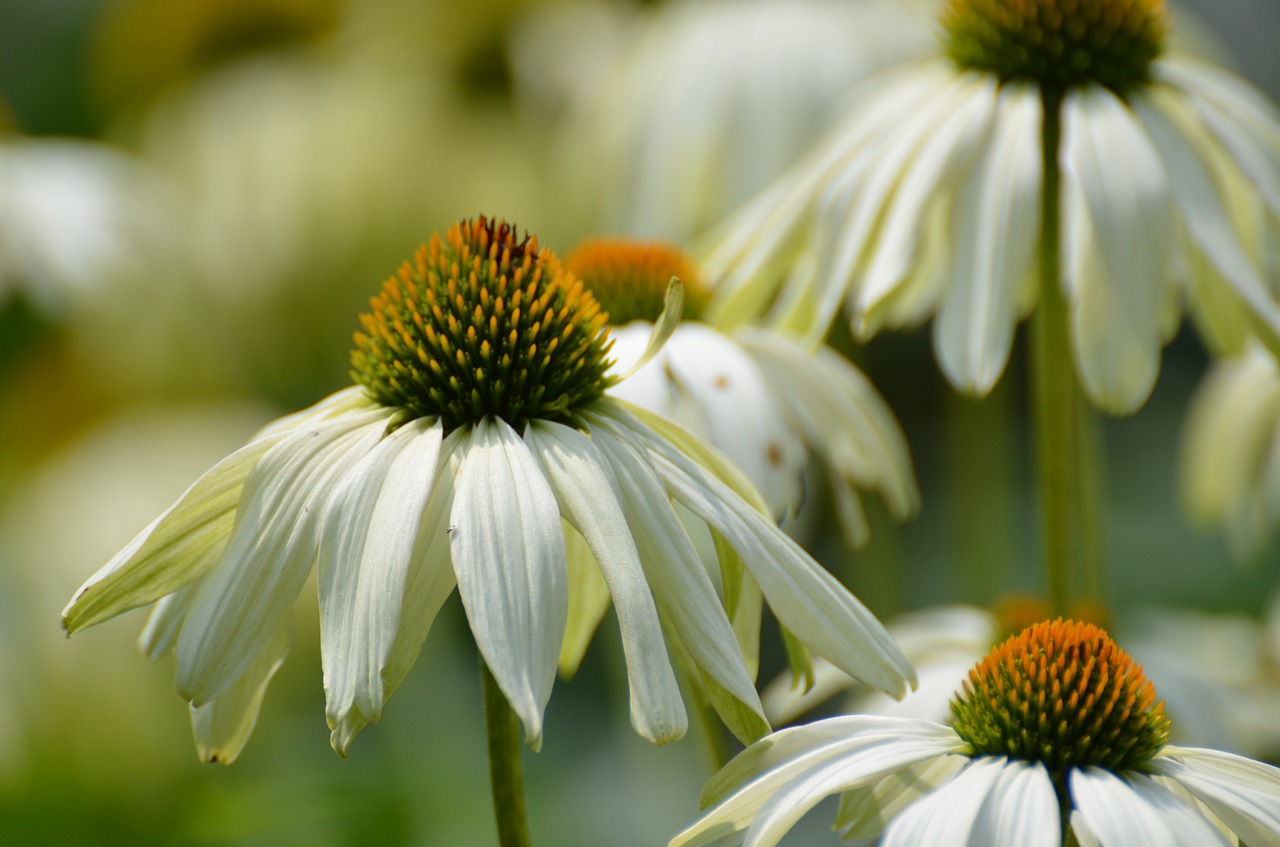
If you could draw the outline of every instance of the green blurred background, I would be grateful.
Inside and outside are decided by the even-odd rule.
[[[269,420],[345,385],[350,336],[365,300],[418,243],[461,217],[484,213],[513,219],[562,252],[584,235],[616,226],[598,200],[608,186],[563,161],[578,83],[617,56],[661,7],[618,2],[589,5],[518,0],[0,0],[0,845],[463,845],[493,843],[476,658],[458,600],[451,600],[381,725],[367,730],[344,762],[327,747],[313,591],[304,594],[293,653],[272,685],[253,740],[232,768],[198,765],[169,661],[151,667],[131,646],[144,617],[138,612],[66,641],[57,614],[76,587],[208,467]],[[958,600],[987,604],[1010,590],[1037,591],[1040,579],[1024,420],[1024,377],[1017,363],[986,402],[957,398],[940,379],[925,333],[882,337],[860,350],[838,334],[835,340],[866,368],[900,417],[911,444],[924,496],[924,513],[901,529],[876,514],[872,547],[856,554],[814,535],[809,546],[880,615]],[[532,833],[539,845],[659,845],[695,815],[698,790],[710,771],[697,735],[657,750],[630,732],[617,632],[609,617],[577,678],[556,684],[542,753],[525,755]],[[1168,349],[1156,394],[1138,415],[1104,424],[1107,593],[1119,608],[1160,603],[1262,615],[1278,579],[1276,546],[1246,565],[1230,561],[1221,537],[1191,528],[1179,505],[1177,460],[1186,404],[1207,363],[1195,336],[1187,331]],[[1280,90],[1280,8],[1271,0],[1204,0],[1180,11],[1206,49],[1276,97]],[[829,818],[814,814],[791,839],[821,839]],[[782,667],[767,630],[763,681]],[[802,57],[805,44],[777,45]]]

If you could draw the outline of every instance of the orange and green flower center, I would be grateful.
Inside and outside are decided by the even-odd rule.
[[[1165,0],[948,0],[941,15],[947,54],[960,68],[994,74],[1003,81],[1028,81],[1061,92],[1072,87],[1098,83],[1122,95],[1151,81],[1151,65],[1163,52],[1167,29]]]
[[[586,284],[606,312],[611,325],[620,326],[635,320],[654,322],[662,313],[665,295],[672,277],[679,279],[684,288],[683,320],[698,320],[708,297],[700,275],[692,260],[675,247],[663,243],[614,238],[598,238],[581,243],[565,258],[565,265]]]
[[[972,670],[962,692],[952,703],[952,726],[977,754],[1000,755],[1043,762],[1052,774],[1061,775],[1070,767],[1095,766],[1117,771],[1148,761],[1167,741],[1170,724],[1152,686],[1141,669],[1102,629],[1092,624],[1060,619],[1031,626],[998,646]]]
[[[352,377],[382,405],[402,409],[415,417],[439,416],[447,431],[492,414],[502,418],[519,431],[532,418],[574,423],[576,411],[602,396],[611,384],[607,319],[594,298],[550,250],[540,250],[535,236],[517,237],[515,226],[482,217],[454,225],[442,240],[437,234],[384,283],[381,293],[371,300],[371,312],[361,316],[362,332],[356,333]]]

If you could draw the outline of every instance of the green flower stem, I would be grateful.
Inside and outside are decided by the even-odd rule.
[[[1040,299],[1031,323],[1033,416],[1038,465],[1046,560],[1049,602],[1053,614],[1065,614],[1071,602],[1073,577],[1072,533],[1073,513],[1078,511],[1080,481],[1075,478],[1078,436],[1075,374],[1072,357],[1067,306],[1060,289],[1060,199],[1061,175],[1058,160],[1061,137],[1062,93],[1045,88],[1041,90],[1044,119],[1042,134],[1043,187],[1038,265]]]
[[[522,775],[520,729],[519,721],[485,662],[481,659],[492,794],[500,847],[529,847],[530,841],[526,816]]]

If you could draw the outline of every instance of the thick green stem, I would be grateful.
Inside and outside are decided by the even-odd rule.
[[[1069,315],[1060,284],[1060,198],[1061,176],[1058,159],[1061,137],[1062,94],[1044,88],[1042,95],[1044,118],[1042,134],[1043,181],[1040,238],[1038,255],[1039,301],[1031,326],[1033,411],[1044,533],[1049,601],[1053,614],[1065,614],[1072,600],[1072,515],[1076,510],[1079,481],[1073,478],[1077,429],[1075,396],[1077,392],[1069,331]]]
[[[526,816],[522,775],[520,729],[519,721],[489,669],[481,659],[492,794],[500,847],[529,847],[530,841]]]

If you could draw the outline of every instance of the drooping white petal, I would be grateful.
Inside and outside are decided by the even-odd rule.
[[[474,425],[470,443],[460,449],[461,462],[451,514],[453,562],[460,595],[477,645],[501,690],[524,725],[526,743],[538,750],[541,742],[543,713],[551,692],[567,618],[566,553],[556,498],[538,464],[518,434],[502,419],[487,418]]]
[[[1231,220],[1220,193],[1198,147],[1205,145],[1204,131],[1188,112],[1189,106],[1168,91],[1155,87],[1143,96],[1135,97],[1130,105],[1163,160],[1174,199],[1185,223],[1187,232],[1223,279],[1249,307],[1264,341],[1275,350],[1280,344],[1280,308],[1258,269],[1254,266],[1231,225]]]
[[[845,358],[823,346],[810,353],[788,339],[775,334],[743,328],[735,336],[749,352],[783,410],[794,422],[812,448],[837,475],[879,490],[894,518],[905,519],[918,508],[919,495],[905,438],[891,410],[867,378]]]
[[[1158,247],[1175,232],[1172,199],[1159,156],[1123,101],[1106,89],[1093,85],[1065,99],[1063,119],[1063,178],[1071,187],[1066,196],[1077,201],[1081,223],[1073,228],[1075,243],[1066,244],[1074,345],[1084,388],[1095,404],[1107,411],[1120,414],[1131,412],[1143,404],[1154,386],[1160,363],[1161,335],[1160,320],[1170,273],[1170,250]]]
[[[1168,745],[1151,762],[1154,772],[1171,778],[1204,803],[1247,845],[1280,843],[1280,768],[1229,753],[1209,749],[1185,748]]]
[[[1196,810],[1145,775],[1132,773],[1122,777],[1103,769],[1092,767],[1070,770],[1069,789],[1073,804],[1101,847],[1229,847],[1229,843],[1219,830]]]
[[[881,132],[871,137],[865,152],[834,176],[818,195],[808,250],[814,259],[812,271],[816,286],[790,285],[774,309],[773,327],[816,341],[826,334],[882,221],[884,209],[929,138],[944,132],[954,104],[962,102],[970,81],[964,77],[947,79],[931,90],[925,91],[901,120],[883,125]]]
[[[289,615],[255,659],[250,663],[241,676],[203,706],[189,708],[191,724],[198,755],[202,761],[208,763],[217,762],[228,765],[235,761],[252,733],[269,683],[289,652],[294,631],[293,616]]]
[[[631,723],[639,734],[658,745],[682,737],[687,728],[687,716],[667,653],[656,605],[645,576],[640,554],[632,537],[610,469],[610,464],[590,438],[576,430],[556,423],[538,421],[527,426],[525,440],[547,475],[563,514],[588,543],[607,585],[617,614],[629,679]]]
[[[967,847],[971,841],[979,814],[1007,764],[1003,757],[982,756],[974,759],[949,782],[924,797],[901,813],[889,824],[881,841],[882,847],[912,847],[925,844],[941,847]]]
[[[1030,271],[1040,223],[1040,207],[1043,177],[1040,155],[1041,107],[1037,90],[1016,83],[1003,86],[995,109],[996,123],[991,146],[957,196],[952,212],[952,248],[951,279],[934,324],[934,343],[939,362],[951,383],[960,390],[985,395],[1001,376],[1010,354],[1018,311],[1018,288]]]
[[[240,675],[290,611],[315,559],[318,537],[316,527],[322,508],[338,479],[379,440],[388,416],[384,413],[350,415],[295,430],[268,451],[246,479],[234,529],[221,560],[195,590],[175,647],[177,666],[175,683],[178,693],[194,705],[202,706]]]
[[[749,748],[712,780],[722,785],[732,784],[753,773],[757,774],[672,840],[671,847],[691,847],[712,842],[749,827],[751,843],[775,843],[790,825],[825,796],[871,784],[905,768],[956,752],[964,745],[948,727],[922,722],[902,722],[862,731],[865,719],[851,715],[785,731],[757,743],[759,748]]]
[[[63,611],[63,627],[69,632],[74,632],[171,593],[199,578],[216,564],[232,532],[246,479],[262,457],[285,437],[283,432],[257,439],[226,458],[202,475],[176,502],[85,583]]]
[[[367,453],[337,487],[324,510],[318,562],[318,588],[321,618],[321,648],[326,694],[326,710],[330,723],[340,722],[357,702],[366,718],[378,720],[385,697],[381,672],[397,634],[408,568],[416,551],[421,552],[422,521],[435,478],[442,437],[442,424],[428,419],[419,419],[401,426]]]
[[[436,474],[421,522],[417,541],[409,561],[400,608],[386,612],[389,616],[384,625],[387,632],[394,632],[395,639],[386,649],[381,662],[381,702],[366,696],[375,693],[364,687],[357,687],[354,707],[331,725],[331,745],[338,754],[345,757],[347,749],[358,733],[372,720],[376,720],[384,704],[411,669],[438,611],[456,586],[450,547],[452,536],[450,520],[455,488],[454,482],[458,469],[457,450],[469,440],[470,433],[461,427],[446,437],[441,445]]]
[[[810,558],[802,548],[752,508],[722,482],[618,406],[600,402],[591,421],[642,448],[653,466],[672,495],[727,539],[754,576],[779,621],[803,643],[847,673],[898,696],[905,693],[908,681],[913,685],[916,677],[908,660],[880,622],[829,573]]]
[[[655,603],[696,665],[715,683],[754,715],[752,735],[769,730],[757,693],[729,621],[702,562],[653,470],[643,462],[631,446],[592,426],[592,440],[611,469],[625,517]],[[732,725],[733,716],[722,715],[731,729],[741,735],[746,729]]]
[[[1261,195],[1274,214],[1280,215],[1280,117],[1274,104],[1241,80],[1210,65],[1182,56],[1167,58],[1156,66],[1159,77],[1181,89],[1218,142],[1229,152],[1230,158],[1246,175],[1254,189]]]
[[[843,831],[844,838],[853,841],[877,839],[892,820],[908,807],[950,780],[971,761],[969,756],[958,754],[950,754],[928,760],[885,776],[865,786],[841,794],[834,829]]]
[[[1061,840],[1059,803],[1047,770],[1041,763],[1014,760],[1006,763],[974,823],[970,844],[994,847],[1059,847]]]
[[[917,157],[902,175],[902,180],[885,212],[885,219],[875,242],[865,271],[855,291],[854,324],[863,324],[868,313],[874,311],[908,276],[911,270],[920,260],[920,244],[927,230],[925,223],[927,207],[947,195],[969,174],[979,153],[988,142],[994,125],[993,112],[997,99],[997,87],[984,75],[975,75],[966,79],[943,126],[926,140]]]
[[[162,598],[154,604],[137,642],[138,649],[147,659],[154,662],[174,646],[195,586],[191,585]]]

